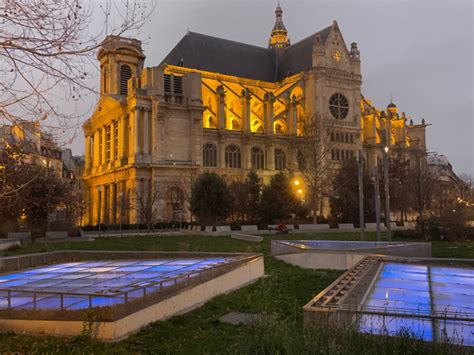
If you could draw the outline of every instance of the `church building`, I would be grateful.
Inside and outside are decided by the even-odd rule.
[[[331,150],[327,158],[337,162],[361,156],[369,169],[373,169],[381,158],[383,145],[403,150],[418,149],[425,152],[425,123],[414,125],[392,102],[385,111],[376,109],[362,94],[361,57],[356,42],[347,46],[337,22],[295,43],[291,42],[282,19],[283,10],[278,6],[275,12],[276,19],[266,48],[188,31],[158,66],[144,67],[145,57],[140,40],[111,36],[107,37],[98,53],[101,71],[101,95],[93,115],[83,125],[86,142],[84,180],[87,224],[140,223],[140,214],[129,205],[144,204],[143,197],[152,198],[160,221],[189,220],[190,189],[194,178],[204,171],[215,171],[230,181],[243,178],[253,169],[266,182],[280,170],[298,174],[297,154],[294,143],[304,135],[303,122],[315,117],[331,123]]]

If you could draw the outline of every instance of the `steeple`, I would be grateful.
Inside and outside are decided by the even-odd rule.
[[[279,3],[275,11],[276,16],[276,20],[269,40],[269,48],[272,49],[284,48],[290,45],[290,41],[287,35],[287,31],[283,23],[282,16],[283,11],[282,10]]]

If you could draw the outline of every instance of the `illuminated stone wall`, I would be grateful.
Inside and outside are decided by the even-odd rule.
[[[398,114],[396,107],[384,112],[376,109],[369,100],[361,96],[360,54],[355,43],[348,49],[336,22],[333,22],[324,44],[316,33],[311,60],[312,67],[307,71],[291,73],[279,82],[267,82],[168,64],[144,68],[144,57],[140,41],[113,37],[108,38],[98,56],[101,67],[101,97],[92,116],[83,126],[86,140],[86,152],[84,177],[86,206],[85,224],[112,224],[140,222],[139,212],[130,206],[139,204],[140,196],[152,193],[158,221],[190,220],[189,209],[190,186],[196,176],[206,170],[214,171],[225,176],[227,181],[244,178],[253,168],[266,182],[281,169],[297,174],[296,154],[293,143],[303,134],[301,122],[317,117],[332,124],[331,140],[333,145],[329,158],[337,165],[343,160],[356,157],[359,153],[365,157],[369,168],[373,168],[381,154],[382,132],[387,132],[388,144],[407,149],[414,146],[425,148],[424,133],[425,125],[407,125],[407,116]]]

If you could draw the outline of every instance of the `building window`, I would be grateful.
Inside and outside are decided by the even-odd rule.
[[[164,77],[164,92],[167,93],[171,93],[171,76],[169,74],[165,74]]]
[[[99,144],[99,163],[100,165],[103,161],[103,131],[101,128],[98,132]]]
[[[335,136],[334,132],[331,132],[330,137],[330,141],[333,142],[335,141]]]
[[[117,160],[118,158],[118,153],[119,131],[119,123],[120,122],[116,121],[114,123],[114,160]]]
[[[251,151],[252,167],[254,169],[265,169],[265,156],[264,152],[261,148],[255,147],[253,147]]]
[[[345,96],[339,93],[335,93],[337,94],[332,95],[329,101],[329,108],[331,113],[335,119],[343,119],[347,117],[349,110],[349,105],[347,100]]]
[[[208,143],[203,146],[203,165],[207,167],[217,167],[217,149],[215,145],[213,144]]]
[[[275,164],[275,169],[278,170],[285,170],[286,166],[286,160],[285,153],[280,149],[275,149],[275,154],[274,158]]]
[[[335,155],[335,150],[333,149],[331,149],[331,159],[334,160],[335,160],[336,156]]]
[[[354,136],[352,133],[350,136],[350,143],[354,143]]]
[[[180,76],[173,76],[173,93],[176,95],[181,95],[183,94],[182,81],[182,77]]]
[[[111,125],[107,125],[105,129],[105,149],[106,147],[105,155],[106,163],[109,163],[111,158]]]
[[[127,95],[128,93],[128,80],[131,78],[132,74],[131,67],[125,64],[121,66],[120,71],[120,94],[123,95]]]
[[[241,153],[240,149],[236,146],[234,145],[230,145],[225,148],[225,166],[228,168],[241,168]]]

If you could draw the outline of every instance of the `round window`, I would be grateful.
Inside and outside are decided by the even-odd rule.
[[[347,117],[349,110],[349,105],[347,100],[345,96],[339,93],[335,93],[337,94],[332,95],[329,101],[329,108],[332,115],[335,119],[343,119]]]

